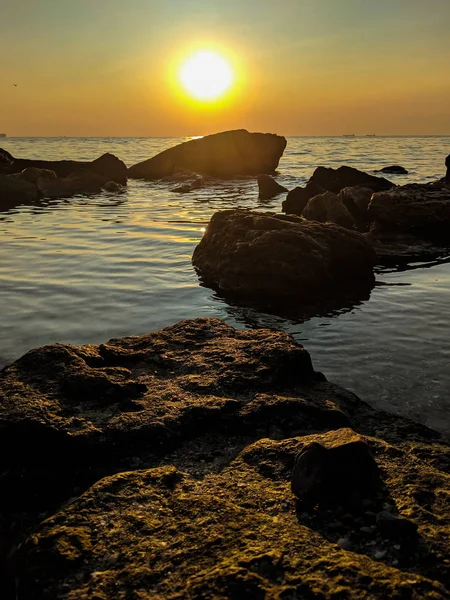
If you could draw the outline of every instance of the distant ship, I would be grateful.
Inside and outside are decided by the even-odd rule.
[[[366,134],[366,137],[374,137],[377,135],[375,134]]]
[[[7,138],[6,133],[0,133],[0,138],[6,138],[6,136]]]
[[[355,137],[355,134],[343,134],[343,137]]]

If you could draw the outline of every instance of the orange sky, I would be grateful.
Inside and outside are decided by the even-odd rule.
[[[286,135],[397,134],[450,134],[450,0],[377,0],[281,0],[277,1],[254,0],[128,0],[127,4],[120,0],[3,0],[0,27],[0,130],[11,136],[165,136],[201,135],[226,129],[244,127],[253,131],[271,131]],[[198,49],[214,49],[227,57],[237,78],[232,90],[222,100],[207,104],[193,101],[184,94],[177,74],[182,60]]]

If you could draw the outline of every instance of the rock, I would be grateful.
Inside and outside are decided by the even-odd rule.
[[[0,175],[0,210],[5,210],[19,204],[31,202],[38,199],[39,195],[37,187],[33,184],[23,179],[18,179],[13,176],[4,175]]]
[[[382,511],[377,514],[376,521],[378,528],[383,536],[389,539],[394,539],[398,540],[403,539],[410,539],[415,537],[417,533],[417,524],[405,518],[396,516],[387,511]]]
[[[103,176],[88,170],[79,169],[65,178],[50,179],[41,177],[37,180],[37,186],[42,195],[46,198],[60,198],[67,197],[79,194],[90,194],[99,193],[105,186],[109,186],[111,191],[111,183],[115,189],[118,184],[115,182],[111,182]]]
[[[77,170],[88,170],[104,177],[108,181],[112,180],[123,185],[127,184],[127,167],[120,159],[109,153],[105,154],[91,162],[84,162],[68,160],[54,161],[47,161],[15,158],[4,150],[0,149],[0,165],[2,172],[15,173],[19,173],[28,168],[33,168],[49,170],[55,172],[58,178],[65,178]],[[5,165],[5,157],[10,163]]]
[[[389,174],[395,174],[404,175],[408,174],[408,172],[404,167],[397,165],[393,165],[389,166],[386,166],[381,169],[374,172],[379,172]]]
[[[194,179],[191,181],[175,188],[172,191],[179,193],[189,193],[198,189],[205,187],[205,182],[203,177],[199,176],[194,176]]]
[[[110,181],[106,183],[105,183],[102,188],[106,191],[113,193],[121,192],[124,189],[121,185],[114,181]]]
[[[393,183],[384,178],[371,175],[348,166],[342,166],[337,169],[327,168],[322,166],[317,167],[309,181],[317,184],[326,190],[337,194],[343,189],[347,187],[362,186],[377,191],[384,191],[395,187]]]
[[[374,554],[374,558],[375,560],[379,560],[383,559],[386,555],[386,551],[380,551],[382,550],[378,551]]]
[[[352,545],[349,539],[347,538],[340,538],[337,540],[337,544],[341,549],[346,550],[348,551],[352,549]]]
[[[445,163],[446,169],[446,177],[445,175],[446,180],[450,182],[450,156],[449,154],[446,158]]]
[[[359,230],[363,231],[368,229],[369,221],[368,206],[374,190],[361,186],[343,188],[339,193],[338,197],[353,217]]]
[[[250,133],[245,130],[234,130],[207,136],[182,143],[128,169],[128,176],[132,178],[159,179],[173,175],[177,170],[182,169],[223,179],[244,175],[256,175],[275,171],[286,146],[286,138],[272,134]]]
[[[326,192],[310,199],[302,213],[303,217],[309,220],[313,220],[321,222],[332,222],[352,230],[356,228],[356,222],[339,197],[331,192]]]
[[[327,190],[313,182],[309,182],[304,188],[300,187],[297,187],[290,191],[282,204],[282,212],[289,214],[293,214],[301,216],[304,209],[309,200],[317,195],[325,192]]]
[[[40,169],[33,167],[28,167],[21,172],[14,175],[16,179],[27,181],[36,185],[39,178],[48,179],[56,179],[56,175],[54,171],[49,170],[45,169]]]
[[[447,237],[447,233],[450,222],[450,184],[438,182],[429,184],[410,184],[395,188],[391,191],[374,193],[368,208],[370,218],[391,231],[400,231],[424,235]]]
[[[370,290],[374,282],[372,267],[376,256],[362,235],[329,223],[323,224],[291,216],[238,210],[221,211],[214,214],[201,241],[194,251],[193,264],[198,271],[203,283],[238,301],[277,311],[292,307],[299,308],[313,302],[317,311],[325,295],[338,302]]]
[[[351,429],[342,429],[327,434],[323,439],[322,443],[315,442],[303,447],[301,451],[296,457],[291,479],[291,488],[293,493],[305,504],[313,507],[317,504],[322,505],[336,505],[343,503],[353,502],[357,494],[361,502],[366,495],[374,493],[380,484],[378,467],[366,442]]]
[[[265,174],[260,174],[257,179],[259,194],[259,199],[263,200],[267,200],[272,198],[280,194],[289,191],[285,187],[281,185],[274,179],[270,176]]]

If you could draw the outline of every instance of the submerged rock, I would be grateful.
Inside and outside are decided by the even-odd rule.
[[[123,185],[127,184],[127,168],[125,164],[115,156],[109,153],[104,154],[93,161],[85,162],[68,160],[54,161],[50,161],[15,158],[4,150],[0,149],[0,160],[2,156],[4,161],[0,161],[3,172],[14,173],[19,173],[25,169],[30,168],[44,169],[54,171],[58,178],[66,178],[71,174],[78,170],[88,170],[101,176],[105,177],[107,181],[115,181]],[[7,161],[5,165],[5,158]]]
[[[214,214],[201,241],[194,251],[193,262],[204,284],[241,301],[268,308],[281,309],[285,306],[301,306],[313,301],[318,306],[324,297],[342,300],[370,290],[374,282],[373,267],[375,254],[361,234],[347,230],[331,223],[324,224],[292,216],[237,210],[226,210]]]
[[[282,211],[285,213],[301,216],[306,205],[309,200],[317,195],[325,192],[326,190],[321,186],[313,182],[308,182],[304,188],[300,187],[297,187],[290,191],[282,204]]]
[[[250,133],[245,130],[234,130],[207,136],[182,143],[128,169],[128,176],[132,178],[159,179],[170,176],[180,169],[224,179],[242,175],[257,175],[261,173],[270,173],[276,170],[287,143],[285,138],[274,134]]]
[[[310,199],[302,212],[302,216],[307,219],[322,222],[332,222],[352,230],[356,228],[356,224],[355,220],[342,201],[340,197],[331,192],[326,192]]]
[[[39,194],[37,187],[33,184],[23,179],[19,179],[13,176],[7,175],[0,175],[0,210],[7,209],[18,204],[31,202],[39,198]]]
[[[408,171],[403,167],[399,165],[393,165],[389,166],[386,166],[381,169],[374,172],[379,172],[389,174],[400,174],[400,175],[404,174],[408,174]]]
[[[302,448],[301,452],[296,457],[291,479],[291,488],[293,493],[308,506],[322,505],[342,505],[349,502],[354,503],[363,499],[368,494],[373,494],[380,483],[380,479],[377,465],[366,442],[351,430],[345,429],[325,435],[321,443],[314,442]]]
[[[259,199],[263,200],[267,200],[272,198],[280,194],[289,191],[285,187],[281,185],[274,179],[271,176],[264,174],[259,175],[257,180],[258,184],[259,195]]]
[[[346,166],[342,166],[337,169],[328,168],[320,166],[316,168],[310,180],[311,183],[314,183],[322,187],[326,190],[337,194],[343,189],[347,187],[362,186],[377,191],[384,191],[395,187],[393,183],[384,178],[371,175],[354,168]]]

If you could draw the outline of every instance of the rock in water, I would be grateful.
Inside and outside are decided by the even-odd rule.
[[[18,179],[27,181],[36,185],[39,178],[48,179],[56,179],[56,172],[46,169],[41,169],[34,167],[28,167],[20,173],[16,174],[16,178]]]
[[[37,187],[28,181],[8,175],[0,175],[0,210],[7,209],[18,204],[31,202],[39,198],[39,194]]]
[[[310,181],[320,186],[326,190],[338,194],[342,189],[347,187],[362,186],[377,191],[384,191],[395,187],[393,183],[384,178],[373,176],[354,168],[346,166],[342,166],[337,169],[328,168],[320,166],[315,169]]]
[[[304,446],[296,458],[291,479],[291,488],[293,493],[306,504],[311,506],[320,505],[341,505],[347,502],[354,502],[357,497],[361,500],[368,494],[373,494],[380,483],[380,479],[377,465],[366,442],[351,429],[342,429],[324,435],[322,443],[315,442]]]
[[[325,192],[326,190],[321,186],[313,182],[309,182],[304,188],[300,187],[297,187],[290,191],[282,204],[282,211],[285,213],[301,216],[304,209],[309,200],[317,195]]]
[[[270,173],[276,170],[287,143],[285,138],[274,134],[250,133],[245,130],[223,132],[182,143],[128,169],[128,176],[132,178],[159,179],[170,176],[180,169],[224,179],[245,175],[257,175],[263,173]]]
[[[449,154],[446,158],[445,163],[446,169],[446,179],[449,183],[450,181],[450,156]]]
[[[389,174],[400,174],[400,175],[404,174],[408,174],[408,171],[403,167],[399,165],[390,165],[392,166],[387,166],[375,172],[379,172]]]
[[[89,194],[98,193],[106,186],[111,183],[117,186],[117,182],[112,182],[106,177],[97,173],[84,169],[80,169],[64,178],[51,179],[44,177],[40,177],[37,181],[37,186],[42,195],[46,198],[58,198],[67,197],[78,194]]]
[[[355,220],[342,201],[340,197],[331,192],[326,192],[310,199],[302,212],[302,216],[307,219],[322,222],[332,222],[352,230],[356,228],[356,224]]]
[[[355,220],[356,223],[359,230],[367,230],[369,223],[368,206],[373,193],[372,189],[361,186],[357,186],[355,187],[346,187],[341,190],[338,196]]]
[[[323,297],[348,298],[363,290],[367,293],[374,284],[373,266],[375,254],[363,236],[330,223],[324,224],[299,218],[294,216],[252,212],[243,210],[226,210],[214,214],[201,241],[194,251],[193,262],[204,284],[236,299],[259,306],[281,309],[285,306],[299,306],[313,301],[318,307]]]
[[[25,169],[30,168],[44,169],[54,171],[58,178],[65,178],[74,172],[81,169],[86,170],[96,173],[105,177],[107,181],[115,181],[123,185],[127,184],[127,168],[125,164],[115,156],[109,153],[105,154],[91,162],[82,162],[69,160],[51,161],[24,159],[15,158],[5,151],[0,148],[0,167],[3,163],[2,172],[13,173],[19,173]],[[5,158],[9,161],[8,164],[4,164]]]
[[[289,191],[281,185],[274,179],[270,176],[265,174],[260,174],[258,178],[259,199],[263,200],[267,200],[272,198],[280,194]]]

